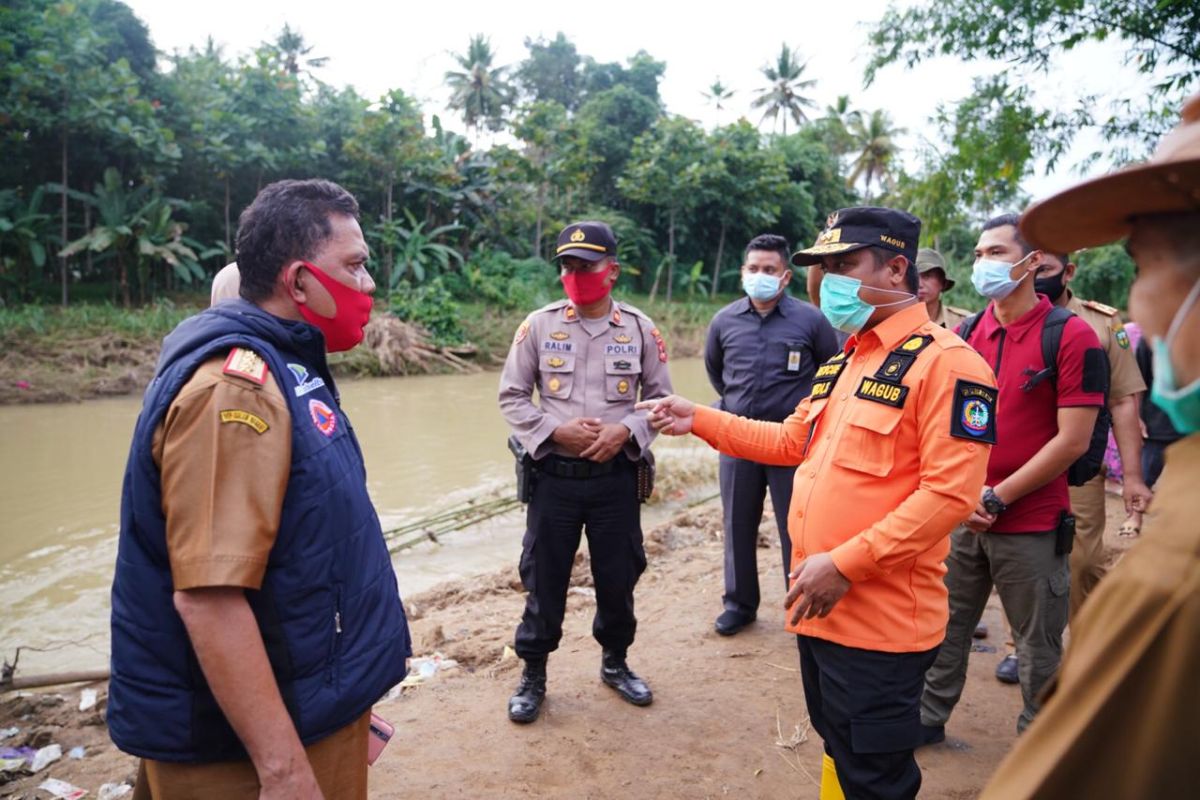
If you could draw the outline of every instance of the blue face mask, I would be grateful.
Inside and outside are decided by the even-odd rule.
[[[821,282],[820,291],[820,309],[833,327],[845,333],[856,334],[861,330],[876,308],[908,302],[914,296],[910,293],[872,287],[876,291],[907,295],[904,299],[878,306],[867,303],[860,298],[858,293],[862,284],[861,280],[836,274],[826,274]]]
[[[1170,357],[1170,348],[1184,320],[1200,294],[1200,280],[1198,280],[1184,302],[1176,313],[1165,338],[1155,337],[1152,343],[1154,376],[1151,391],[1151,400],[1167,415],[1175,429],[1185,436],[1200,431],[1200,378],[1185,387],[1178,387]]]
[[[761,302],[766,302],[772,300],[778,295],[780,290],[781,278],[765,274],[760,272],[756,273],[744,272],[742,276],[742,285],[745,292],[751,299]]]
[[[1016,263],[1011,263],[985,259],[978,259],[974,264],[972,276],[972,282],[978,293],[987,298],[995,300],[1000,300],[1005,298],[1013,292],[1019,284],[1030,273],[1026,272],[1020,279],[1012,280],[1011,271],[1034,254],[1032,252]]]

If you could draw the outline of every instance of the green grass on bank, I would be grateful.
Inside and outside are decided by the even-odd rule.
[[[43,339],[66,338],[86,338],[91,336],[116,334],[139,339],[163,337],[182,320],[198,312],[203,306],[204,299],[198,296],[194,304],[178,304],[164,300],[147,307],[126,309],[107,304],[81,304],[64,307],[55,305],[29,305],[0,308],[0,338],[7,341],[32,337]]]

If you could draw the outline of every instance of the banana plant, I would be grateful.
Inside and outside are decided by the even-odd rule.
[[[30,287],[33,283],[33,272],[44,267],[47,256],[44,240],[49,238],[49,224],[51,216],[40,211],[45,189],[39,186],[25,203],[14,189],[0,190],[0,279],[6,287]]]

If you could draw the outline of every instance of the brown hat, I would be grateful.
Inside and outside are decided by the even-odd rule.
[[[919,273],[923,274],[936,269],[942,272],[944,291],[952,289],[955,285],[955,281],[949,277],[943,256],[937,251],[931,248],[920,248],[917,253],[916,264]]]
[[[1020,219],[1020,232],[1032,246],[1056,252],[1065,252],[1106,243],[1127,237],[1131,231],[1131,220],[1136,216],[1184,212],[1200,212],[1200,94],[1195,94],[1184,104],[1181,124],[1163,138],[1149,160],[1079,184],[1031,205]]]

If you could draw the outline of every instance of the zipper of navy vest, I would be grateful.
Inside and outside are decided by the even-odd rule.
[[[334,630],[327,670],[326,681],[328,685],[334,683],[338,667],[343,629],[343,623],[341,609],[342,585],[338,582],[334,587],[333,622]]]

